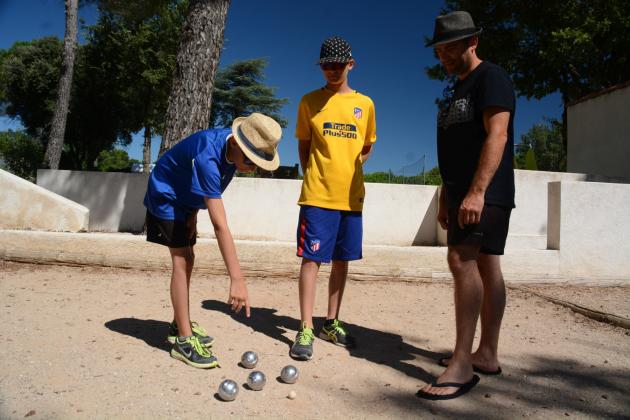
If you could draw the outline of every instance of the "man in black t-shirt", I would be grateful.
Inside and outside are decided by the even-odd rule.
[[[504,70],[489,62],[480,60],[476,53],[480,28],[476,28],[468,12],[458,11],[437,18],[433,40],[426,45],[432,46],[446,73],[457,76],[457,81],[440,106],[437,137],[439,166],[443,181],[439,202],[438,221],[447,232],[448,252],[448,263],[454,279],[457,338],[453,355],[438,362],[447,368],[434,382],[417,391],[419,397],[429,399],[449,399],[458,397],[472,388],[480,379],[474,372],[493,375],[501,373],[497,355],[499,333],[505,306],[505,287],[500,267],[500,256],[504,251],[511,211],[514,205],[513,140],[513,123],[515,108],[515,94],[510,78]],[[482,331],[478,349],[471,354],[476,325],[480,314]]]

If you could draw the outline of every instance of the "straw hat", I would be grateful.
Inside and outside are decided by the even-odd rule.
[[[263,169],[269,171],[277,169],[280,163],[280,159],[277,151],[277,147],[282,135],[282,130],[279,124],[273,119],[265,115],[258,113],[253,113],[246,117],[239,117],[235,119],[232,125],[232,133],[236,141],[240,148],[247,157],[258,166]]]

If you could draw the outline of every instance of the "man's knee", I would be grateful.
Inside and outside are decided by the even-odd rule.
[[[479,254],[479,248],[470,246],[458,246],[454,247],[448,247],[447,260],[450,270],[455,274],[467,271],[476,265],[476,259]]]
[[[500,256],[496,255],[485,254],[481,253],[477,259],[477,263],[479,270],[480,274],[484,280],[501,281],[503,280],[500,264]]]

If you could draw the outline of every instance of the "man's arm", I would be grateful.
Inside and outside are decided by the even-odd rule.
[[[227,219],[222,199],[211,198],[205,197],[205,201],[214,230],[218,245],[227,269],[231,282],[228,302],[234,311],[239,312],[244,305],[246,316],[250,317],[250,309],[247,289],[237,256],[234,242],[227,223]]]
[[[362,149],[361,155],[362,163],[364,163],[367,161],[371,154],[373,149],[371,145],[367,146],[364,146]]]
[[[510,112],[502,108],[494,107],[489,107],[484,110],[483,115],[483,120],[485,129],[488,134],[482,148],[479,163],[470,188],[459,209],[458,216],[458,222],[461,228],[469,224],[479,223],[485,200],[485,193],[501,161],[508,136],[508,129]]]
[[[311,141],[310,139],[299,139],[298,144],[299,157],[302,169],[303,176],[305,175],[310,153]]]

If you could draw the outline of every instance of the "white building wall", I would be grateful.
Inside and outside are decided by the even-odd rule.
[[[568,144],[567,159],[567,171],[574,172],[619,177],[630,179],[630,85],[623,87],[568,106],[567,113]]]

